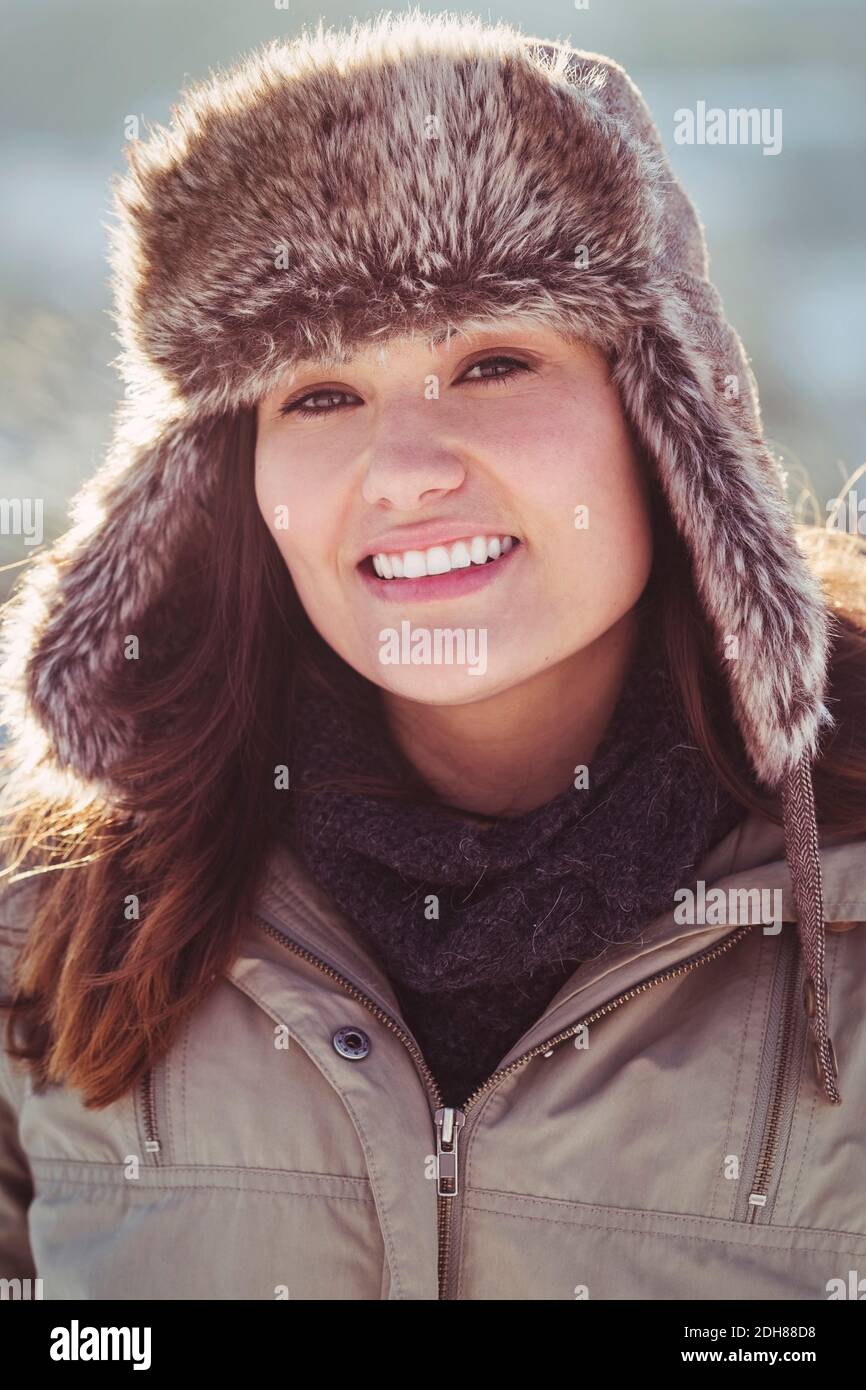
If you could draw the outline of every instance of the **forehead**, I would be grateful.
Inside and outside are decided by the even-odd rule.
[[[439,354],[453,348],[480,346],[489,340],[511,333],[519,333],[527,340],[533,339],[541,347],[545,342],[562,345],[565,340],[561,333],[530,315],[515,313],[469,319],[425,329],[418,327],[406,332],[372,338],[346,348],[342,355],[301,359],[296,366],[301,370],[310,367],[384,363],[410,350]]]

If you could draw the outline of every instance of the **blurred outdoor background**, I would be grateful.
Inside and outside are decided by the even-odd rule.
[[[866,5],[863,0],[726,0],[591,0],[585,9],[563,0],[517,0],[492,7],[424,5],[510,20],[526,33],[611,55],[624,65],[649,103],[675,167],[708,230],[712,272],[730,319],[742,335],[759,383],[766,434],[791,474],[792,501],[808,486],[816,496],[822,524],[827,501],[866,459],[866,258],[863,251],[866,216]],[[230,64],[259,43],[316,23],[341,24],[386,8],[273,0],[3,0],[0,162],[2,190],[0,497],[43,497],[45,542],[65,528],[67,503],[79,484],[97,465],[110,438],[112,410],[120,394],[105,256],[109,177],[124,168],[122,149],[129,118],[166,123],[182,86]],[[703,101],[710,107],[782,108],[782,152],[766,156],[759,145],[675,145],[673,113]],[[0,599],[19,572],[13,565],[33,552],[19,536],[0,534]]]

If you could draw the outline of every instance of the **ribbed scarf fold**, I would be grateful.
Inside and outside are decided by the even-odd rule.
[[[736,824],[745,812],[721,787],[690,737],[655,627],[643,627],[618,702],[589,766],[588,787],[569,785],[545,805],[485,829],[437,804],[418,804],[320,785],[327,777],[400,775],[401,761],[384,725],[376,734],[358,728],[337,697],[302,683],[297,699],[292,758],[293,812],[292,841],[308,870],[358,928],[390,979],[409,1025],[449,1104],[459,1104],[491,1073],[579,965],[614,945],[638,938],[648,921],[673,906],[674,889],[695,885],[694,868],[709,848]]]

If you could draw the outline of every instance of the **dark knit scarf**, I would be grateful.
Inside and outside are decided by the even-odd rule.
[[[745,813],[720,786],[689,735],[654,626],[643,629],[612,717],[591,761],[587,789],[568,785],[546,805],[486,828],[432,801],[428,804],[318,786],[326,778],[354,773],[399,780],[405,763],[383,726],[375,735],[348,716],[340,700],[302,682],[298,697],[291,769],[293,801],[292,841],[310,873],[358,928],[390,979],[404,1015],[449,1105],[459,1105],[489,1076],[579,965],[614,945],[638,938],[649,920],[672,907],[674,889],[695,884],[698,861]]]

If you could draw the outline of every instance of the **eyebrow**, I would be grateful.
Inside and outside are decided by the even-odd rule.
[[[514,331],[525,331],[534,325],[517,318],[503,321],[497,320],[475,323],[470,319],[461,324],[455,325],[441,329],[426,336],[431,346],[438,346],[450,339],[478,337],[493,335],[507,334]]]
[[[535,326],[518,319],[502,321],[497,319],[473,324],[473,320],[469,318],[460,323],[452,324],[428,333],[416,332],[416,336],[434,349],[447,343],[464,339],[507,336],[509,332],[529,328]],[[338,371],[349,366],[350,361],[331,356],[298,361],[293,376],[293,380],[305,371],[315,372],[320,369],[326,370],[331,369]],[[378,346],[381,354],[387,355],[391,347],[392,338],[383,338],[377,343],[375,339],[370,339],[369,346],[374,347]]]
[[[493,337],[509,338],[513,335],[525,334],[539,342],[539,350],[544,350],[543,345],[552,341],[569,342],[572,335],[567,328],[547,322],[543,316],[537,316],[530,312],[516,310],[511,313],[506,313],[489,318],[483,315],[475,316],[470,314],[450,326],[450,337],[486,338]],[[449,337],[449,329],[445,328],[429,335],[428,340],[437,347]],[[577,341],[583,341],[584,335],[574,330],[573,335]]]
[[[461,336],[455,327],[451,326],[437,331],[427,336],[427,341],[432,346],[439,346],[454,337]]]

